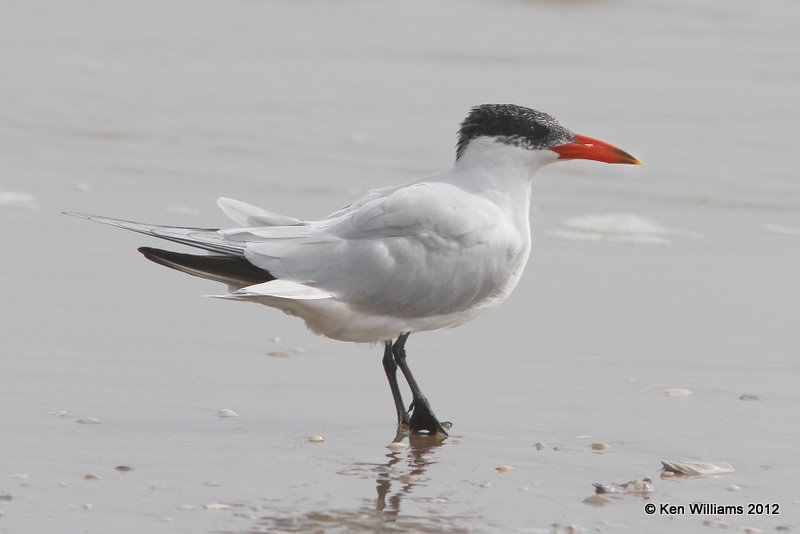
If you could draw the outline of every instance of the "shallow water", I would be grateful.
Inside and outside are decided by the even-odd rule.
[[[120,2],[15,2],[0,16],[0,97],[0,223],[8,230],[0,264],[2,363],[0,378],[0,532],[520,531],[703,532],[713,528],[716,515],[645,515],[645,503],[779,503],[780,515],[721,516],[728,528],[799,529],[798,438],[800,204],[795,145],[800,85],[798,3],[651,1],[630,2],[445,1],[431,4],[219,1]],[[445,443],[415,438],[406,451],[391,452],[393,409],[380,364],[381,348],[338,343],[310,335],[299,322],[269,309],[199,298],[221,287],[147,264],[134,250],[148,239],[59,215],[65,209],[154,222],[203,226],[226,224],[213,201],[225,195],[305,218],[326,214],[368,189],[414,178],[451,165],[456,126],[471,104],[510,101],[543,109],[581,133],[605,138],[646,162],[638,169],[577,162],[547,168],[534,185],[532,258],[515,293],[502,307],[459,329],[410,337],[409,362],[438,414],[456,425]],[[730,463],[737,471],[718,477],[660,479],[662,458]],[[594,497],[594,482],[620,483],[652,477],[652,494]],[[226,408],[239,417],[217,417]]]

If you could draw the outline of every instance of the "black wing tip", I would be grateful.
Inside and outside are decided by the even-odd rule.
[[[242,287],[276,279],[269,272],[257,267],[242,257],[223,254],[219,255],[199,255],[182,253],[144,246],[137,249],[147,259],[155,263],[198,277],[234,285]]]
[[[137,248],[137,251],[144,255],[145,257],[149,259],[153,259],[153,258],[159,250],[155,248],[151,247],[142,246]]]
[[[198,256],[180,253],[152,247],[143,246],[137,248],[137,251],[144,255],[145,258],[158,264],[173,268],[175,267],[170,264],[170,260],[174,260],[175,258],[188,257],[201,257],[203,256]]]

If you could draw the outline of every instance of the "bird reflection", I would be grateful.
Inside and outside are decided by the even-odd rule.
[[[330,508],[328,503],[312,503],[310,511],[308,502],[297,503],[287,508],[271,509],[259,518],[249,533],[274,532],[318,532],[339,531],[356,533],[363,532],[425,532],[431,534],[445,533],[449,534],[475,532],[471,525],[480,524],[480,517],[465,515],[448,515],[444,509],[435,514],[414,512],[413,492],[415,488],[428,485],[427,473],[430,466],[436,463],[435,452],[445,441],[446,437],[441,434],[426,435],[408,432],[408,428],[400,426],[389,447],[391,451],[385,455],[387,461],[379,463],[356,462],[337,473],[344,476],[356,476],[369,479],[376,476],[377,498],[360,499],[360,505],[354,508]],[[401,502],[407,497],[412,501],[401,514]]]
[[[411,493],[415,485],[423,481],[427,468],[435,462],[431,454],[444,443],[445,437],[440,434],[425,434],[409,433],[400,425],[392,443],[404,444],[404,439],[408,438],[408,449],[399,448],[387,454],[388,461],[381,466],[376,485],[377,493],[376,510],[382,513],[385,519],[389,521],[396,519],[400,512],[400,508],[403,497]],[[404,463],[407,469],[403,469]]]

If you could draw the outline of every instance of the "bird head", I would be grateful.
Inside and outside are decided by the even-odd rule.
[[[496,144],[504,145],[526,151],[531,155],[544,162],[563,160],[581,159],[620,164],[641,164],[639,160],[626,152],[604,141],[575,133],[563,126],[553,117],[543,112],[511,104],[484,104],[473,108],[461,124],[457,146],[457,163],[473,144],[491,145]]]

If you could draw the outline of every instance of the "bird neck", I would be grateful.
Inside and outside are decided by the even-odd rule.
[[[477,172],[508,180],[520,180],[529,182],[535,173],[544,166],[557,160],[559,155],[549,150],[530,150],[504,143],[495,138],[487,137],[478,137],[469,143],[455,163],[455,169],[460,172],[472,173]]]
[[[500,142],[492,138],[485,137],[472,140],[455,163],[454,171],[459,177],[459,185],[470,192],[490,197],[496,204],[506,207],[515,218],[523,219],[527,225],[529,210],[532,178],[537,171],[546,165],[557,160],[558,155],[548,150],[528,150]]]

